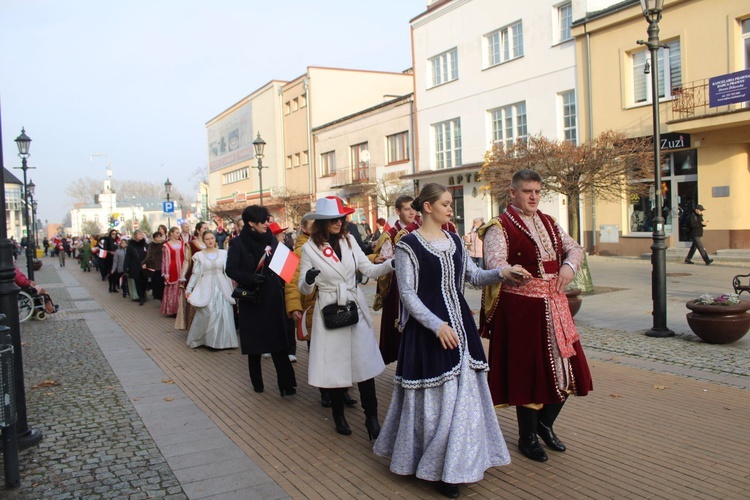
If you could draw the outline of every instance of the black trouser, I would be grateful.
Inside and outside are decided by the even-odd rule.
[[[361,404],[367,417],[373,416],[377,418],[378,412],[378,406],[376,394],[374,378],[358,383],[359,393],[360,391]],[[348,388],[333,388],[328,390],[330,394],[332,406],[332,412],[334,416],[340,416],[344,414],[344,401],[343,397]]]
[[[119,283],[120,278],[122,277],[123,273],[111,272],[113,273],[110,273],[108,278],[109,282],[109,290],[112,291],[117,291],[117,287]]]
[[[283,351],[271,353],[277,376],[278,388],[282,390],[293,388],[297,386],[295,372],[286,352]],[[261,354],[250,354],[248,357],[248,365],[251,382],[256,391],[262,390],[264,386],[261,365]]]
[[[161,300],[163,296],[164,284],[164,280],[162,275],[160,271],[153,271],[151,275],[151,288],[154,299]]]
[[[137,275],[132,278],[135,283],[136,289],[139,299],[140,303],[145,303],[146,299],[147,277],[142,273],[138,273]]]
[[[690,261],[694,255],[696,250],[697,249],[706,264],[710,259],[702,243],[700,235],[692,238],[692,244],[686,257],[686,261]]]
[[[287,330],[288,352],[289,355],[296,355],[296,322],[292,318],[288,318],[287,323]]]

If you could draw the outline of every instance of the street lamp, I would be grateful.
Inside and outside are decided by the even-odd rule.
[[[172,186],[172,184],[169,180],[169,178],[168,177],[166,181],[164,184],[167,202],[171,201],[170,200],[170,194]],[[171,229],[171,220],[168,214],[168,222],[167,227]]]
[[[34,250],[38,249],[38,231],[37,220],[36,218],[38,205],[37,200],[32,198],[31,208],[32,214],[32,232],[34,240]]]
[[[662,16],[664,0],[640,0],[643,14],[649,24],[647,32],[649,37],[648,41],[638,40],[638,45],[644,45],[649,49],[651,57],[651,78],[653,121],[655,216],[653,220],[652,266],[652,277],[653,325],[651,329],[646,331],[646,335],[652,337],[671,337],[675,333],[667,327],[666,278],[666,252],[667,248],[662,209],[661,180],[660,119],[658,84],[659,72],[658,51],[660,47],[659,40],[659,22]]]
[[[258,131],[257,138],[253,142],[253,144],[255,155],[258,161],[258,165],[251,168],[257,168],[259,177],[259,204],[263,207],[263,200],[262,177],[262,169],[267,167],[262,167],[262,159],[264,156],[264,150],[266,143],[261,137]]]
[[[24,217],[27,235],[26,255],[27,261],[27,275],[30,280],[34,281],[33,264],[33,250],[29,244],[29,216],[28,212],[29,206],[29,188],[31,187],[33,192],[33,182],[30,187],[27,183],[27,170],[34,167],[28,167],[27,162],[29,156],[29,149],[31,140],[25,133],[25,129],[22,127],[22,134],[15,139],[22,162],[23,177],[24,193],[23,202],[24,200]]]

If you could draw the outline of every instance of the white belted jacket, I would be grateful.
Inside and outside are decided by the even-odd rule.
[[[356,284],[356,270],[373,279],[393,272],[390,260],[380,264],[373,264],[364,254],[353,237],[349,235],[350,246],[343,239],[340,243],[342,258],[338,258],[329,244],[320,249],[310,239],[302,248],[298,286],[302,294],[310,294],[317,285],[318,298],[314,307],[313,314],[308,376],[310,385],[323,388],[349,387],[355,383],[364,381],[379,375],[385,367],[373,329],[373,320],[364,295]],[[343,304],[350,300],[356,301],[359,311],[359,322],[353,326],[330,330],[325,328],[321,310],[324,306],[338,302]],[[313,285],[308,285],[305,280],[307,271],[313,267],[321,271]]]

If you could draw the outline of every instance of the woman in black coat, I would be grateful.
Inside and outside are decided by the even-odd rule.
[[[139,299],[139,305],[144,305],[146,298],[146,288],[148,276],[143,272],[142,264],[146,256],[147,250],[145,232],[137,229],[129,243],[126,252],[124,266],[124,272],[128,277],[129,280],[133,280]]]
[[[112,264],[114,253],[117,249],[119,242],[118,234],[116,229],[111,229],[107,235],[101,238],[98,243],[98,251],[97,255],[98,259],[98,267],[103,281],[107,278],[111,271]]]
[[[263,392],[264,388],[261,367],[261,354],[271,353],[276,370],[278,386],[281,396],[296,394],[296,379],[294,370],[288,356],[287,323],[283,282],[268,266],[278,243],[276,238],[267,227],[270,214],[264,206],[251,205],[243,211],[242,218],[245,224],[238,237],[232,240],[228,252],[226,274],[240,286],[246,289],[252,289],[261,281],[259,303],[243,300],[238,300],[240,341],[242,354],[248,355],[249,375],[255,392]],[[259,262],[266,256],[259,268]]]

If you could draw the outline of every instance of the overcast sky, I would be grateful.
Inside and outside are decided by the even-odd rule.
[[[411,66],[409,20],[426,10],[426,0],[263,0],[137,0],[117,1],[85,0],[0,0],[0,97],[4,166],[22,179],[15,141],[23,126],[32,139],[29,176],[35,182],[41,220],[60,221],[72,204],[64,192],[72,179],[88,176],[103,179],[108,160],[115,179],[147,180],[162,183],[168,178],[184,193],[192,198],[195,180],[189,178],[192,171],[207,164],[205,122],[272,79],[290,80],[304,73],[308,65],[401,72]],[[91,153],[105,153],[109,156],[90,160]]]

